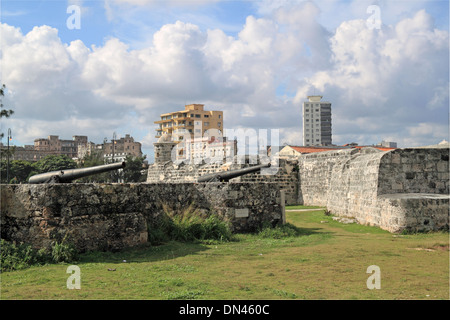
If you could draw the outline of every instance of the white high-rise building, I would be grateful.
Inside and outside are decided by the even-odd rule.
[[[332,144],[332,136],[331,113],[331,102],[321,101],[322,96],[316,95],[308,96],[308,101],[303,102],[303,146],[328,146]]]

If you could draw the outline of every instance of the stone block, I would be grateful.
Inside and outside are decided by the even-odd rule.
[[[440,172],[447,172],[448,174],[449,170],[449,162],[447,161],[439,161],[437,164],[437,171]]]
[[[395,164],[399,164],[401,163],[401,159],[400,154],[394,153],[392,154],[391,155],[391,163]],[[403,164],[403,161],[402,162]]]
[[[249,212],[248,208],[242,208],[240,209],[235,209],[235,217],[238,218],[242,218],[247,217],[249,216]]]

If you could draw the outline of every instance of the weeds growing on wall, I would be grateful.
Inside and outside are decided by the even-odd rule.
[[[228,241],[232,239],[232,233],[229,227],[228,223],[219,218],[216,214],[212,213],[206,214],[194,208],[194,204],[191,204],[188,208],[180,212],[176,212],[170,209],[167,205],[163,205],[164,212],[157,221],[149,226],[149,242],[153,244],[160,244],[171,240],[184,242],[191,241],[217,240],[222,241]]]

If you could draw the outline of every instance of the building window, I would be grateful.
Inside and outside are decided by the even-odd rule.
[[[209,115],[205,114],[204,116],[205,118],[209,118]]]
[[[222,126],[221,125],[221,122],[218,122],[218,127]]]
[[[204,122],[204,124],[205,126],[209,126],[209,122]]]
[[[196,118],[200,118],[202,116],[200,114],[196,114],[195,116]]]
[[[306,122],[309,122],[309,119],[305,119]]]

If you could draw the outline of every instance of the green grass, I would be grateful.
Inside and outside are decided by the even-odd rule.
[[[375,227],[339,223],[320,211],[288,211],[287,216],[288,225],[271,230],[264,229],[259,234],[237,234],[232,241],[169,241],[159,245],[148,245],[119,252],[94,252],[80,255],[77,262],[34,266],[20,270],[1,273],[1,299],[152,299],[156,300],[225,299],[383,299],[449,299],[449,234],[440,232],[402,235],[392,234]],[[75,264],[81,268],[81,290],[69,290],[66,286],[67,275],[66,270],[70,264]],[[379,265],[381,272],[381,289],[368,290],[366,283],[369,276],[366,271],[370,265]]]

